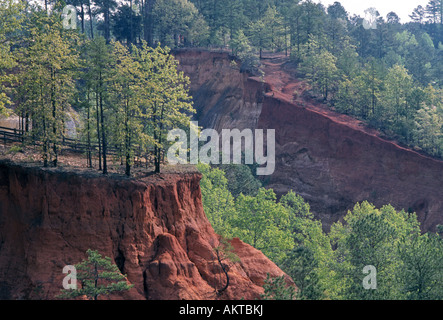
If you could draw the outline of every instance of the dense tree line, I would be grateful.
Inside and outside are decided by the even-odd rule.
[[[20,118],[21,128],[26,132],[26,142],[37,143],[40,148],[44,166],[57,166],[58,157],[63,140],[67,135],[66,122],[71,115],[78,115],[80,127],[78,135],[87,146],[88,165],[92,167],[92,156],[97,154],[99,167],[106,175],[108,171],[109,149],[113,150],[112,157],[126,166],[125,172],[129,177],[136,155],[149,161],[148,156],[153,155],[155,171],[159,172],[168,142],[165,135],[168,129],[187,125],[194,110],[188,92],[189,79],[176,69],[178,63],[170,53],[170,49],[161,46],[151,47],[144,41],[138,46],[132,44],[127,46],[113,40],[108,43],[104,37],[97,35],[91,39],[77,32],[63,27],[61,11],[56,9],[49,12],[42,8],[30,6],[23,2],[7,1],[0,9],[0,14],[8,16],[1,34],[2,44],[0,66],[3,88],[1,97],[3,112],[15,112]]]
[[[216,232],[227,238],[237,237],[259,249],[292,277],[298,287],[295,298],[314,300],[324,299],[369,300],[390,300],[394,299],[409,300],[443,299],[443,244],[442,233],[422,233],[415,214],[396,209],[389,205],[378,208],[366,201],[358,204],[344,217],[343,222],[334,223],[328,233],[323,230],[321,222],[313,217],[309,205],[303,198],[292,191],[284,195],[278,201],[272,189],[264,189],[257,183],[255,191],[249,188],[237,189],[238,195],[234,197],[230,190],[232,179],[221,168],[212,168],[206,165],[198,165],[203,176],[201,183],[204,209]],[[264,299],[294,299],[294,293],[287,288],[282,278],[266,280]],[[363,281],[367,275],[363,272],[366,266],[373,266],[376,271],[375,277],[377,286],[376,290],[368,289],[363,286]],[[228,173],[231,168],[224,168]]]
[[[430,0],[426,6],[419,6],[410,13],[411,22],[403,23],[394,11],[383,17],[374,9],[376,29],[365,29],[364,18],[356,15],[351,16],[338,1],[327,7],[309,0],[225,0],[130,0],[118,2],[114,0],[69,0],[64,1],[45,0],[44,5],[46,11],[59,9],[67,3],[77,8],[80,33],[91,39],[100,35],[104,37],[107,43],[116,40],[127,45],[141,45],[142,41],[153,47],[158,43],[172,47],[200,47],[228,49],[244,61],[244,69],[256,70],[263,52],[282,52],[291,57],[299,67],[299,76],[305,77],[312,86],[312,94],[330,104],[334,110],[357,117],[402,143],[437,157],[443,157],[443,108],[442,104],[443,70],[443,0]]]
[[[376,28],[367,30],[362,17],[350,15],[340,3],[336,2],[327,8],[310,0],[266,0],[262,1],[244,0],[131,0],[118,3],[112,0],[76,0],[67,2],[77,7],[82,32],[92,37],[100,31],[108,42],[113,38],[126,43],[139,43],[144,39],[150,46],[158,42],[171,47],[188,47],[192,46],[225,48],[241,58],[248,69],[255,69],[263,52],[274,52],[279,51],[291,56],[300,67],[299,75],[305,77],[312,84],[312,93],[327,102],[337,111],[355,116],[409,146],[418,148],[433,156],[441,157],[443,153],[443,109],[442,105],[443,67],[443,0],[430,0],[426,6],[419,6],[410,13],[411,22],[402,23],[394,11],[383,17],[374,9]]]

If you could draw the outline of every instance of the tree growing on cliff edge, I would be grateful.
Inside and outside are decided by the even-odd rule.
[[[0,2],[0,115],[7,114],[6,106],[11,104],[10,98],[6,94],[6,89],[3,84],[11,81],[10,77],[5,70],[9,70],[16,66],[16,61],[14,56],[11,51],[11,47],[16,37],[16,33],[20,28],[22,18],[18,13],[23,10],[24,4],[23,2],[15,2],[11,0]]]
[[[112,293],[125,291],[131,289],[134,285],[128,285],[127,281],[125,281],[126,276],[122,275],[117,266],[113,263],[109,257],[104,257],[95,250],[87,249],[88,258],[80,263],[75,265],[77,272],[77,280],[79,280],[81,284],[81,288],[71,290],[63,289],[62,294],[58,296],[58,298],[67,299],[72,299],[78,297],[85,296],[90,300],[97,300],[99,296],[108,295]]]
[[[160,165],[164,159],[165,151],[170,143],[166,139],[168,130],[174,129],[180,127],[189,127],[190,115],[195,112],[189,91],[189,78],[185,76],[183,72],[178,71],[178,62],[170,52],[168,47],[163,48],[159,46],[155,48],[148,47],[145,41],[141,48],[133,47],[133,53],[135,61],[139,63],[141,70],[142,77],[141,81],[143,90],[140,93],[139,97],[143,112],[147,115],[144,120],[146,134],[153,138],[154,150],[154,157],[155,173],[160,173]]]
[[[60,141],[65,132],[65,122],[67,115],[67,111],[74,93],[75,72],[78,67],[78,54],[75,48],[76,34],[62,28],[62,25],[56,15],[48,16],[40,12],[34,14],[28,22],[24,38],[26,46],[22,47],[17,55],[19,64],[17,75],[18,84],[15,89],[15,94],[20,102],[16,111],[20,114],[26,113],[32,121],[32,139],[42,142],[42,155],[44,166],[48,167],[48,161],[51,160],[56,168],[60,146]]]

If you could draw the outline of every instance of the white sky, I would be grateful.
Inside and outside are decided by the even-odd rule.
[[[351,17],[355,14],[365,17],[365,9],[372,7],[376,8],[382,16],[386,19],[387,14],[392,11],[396,13],[400,18],[400,22],[403,23],[410,21],[409,16],[415,8],[419,5],[426,6],[429,0],[361,0],[312,0],[317,3],[322,3],[326,8],[332,4],[336,1],[340,2],[349,14]]]

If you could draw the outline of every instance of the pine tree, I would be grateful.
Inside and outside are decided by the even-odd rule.
[[[111,25],[112,11],[117,7],[117,3],[116,0],[93,0],[96,7],[95,14],[95,15],[99,14],[103,16],[103,24],[100,29],[103,29],[103,36],[108,44],[111,40]]]
[[[21,50],[19,57],[21,69],[18,76],[19,82],[17,89],[17,94],[22,102],[18,110],[29,114],[32,120],[32,134],[34,138],[42,143],[42,155],[44,166],[48,166],[48,161],[52,160],[54,166],[57,166],[60,141],[64,133],[64,126],[67,109],[74,94],[74,74],[78,64],[78,54],[70,42],[75,36],[73,32],[66,36],[61,24],[55,16],[46,17],[37,13],[32,21],[27,40],[29,45]]]
[[[389,118],[389,125],[390,129],[397,133],[403,133],[402,136],[405,136],[406,132],[409,131],[410,120],[412,119],[412,113],[408,101],[408,97],[413,87],[412,77],[404,67],[399,65],[396,65],[388,70],[385,82],[385,89],[381,98],[384,109],[383,110],[384,116]]]
[[[126,282],[126,276],[121,274],[121,273],[117,266],[113,263],[109,257],[103,257],[98,251],[89,249],[87,251],[88,258],[75,266],[77,273],[77,280],[79,280],[81,284],[81,288],[70,290],[64,289],[58,298],[65,299],[71,299],[83,296],[85,296],[90,300],[97,300],[99,296],[106,296],[116,292],[126,291],[134,287]]]
[[[107,114],[109,110],[108,88],[109,82],[112,76],[112,71],[110,67],[111,57],[111,53],[109,48],[106,44],[106,40],[102,37],[97,37],[89,42],[88,42],[86,50],[87,54],[86,59],[86,70],[85,72],[86,84],[89,89],[90,95],[94,97],[95,103],[96,133],[99,149],[99,170],[103,170],[103,174],[107,174],[108,170],[107,163],[108,129],[108,121]]]
[[[122,5],[117,8],[117,12],[112,15],[113,22],[112,29],[117,41],[121,41],[125,40],[128,45],[132,43],[136,43],[137,39],[141,32],[141,16],[136,13],[133,8],[129,5]]]
[[[330,93],[336,91],[335,85],[338,74],[338,70],[336,66],[337,58],[325,49],[321,49],[317,41],[312,36],[310,40],[304,47],[302,57],[303,61],[301,67],[301,69],[309,81],[315,93],[320,94],[326,101],[329,97]]]
[[[205,32],[205,28],[202,21],[199,21],[200,17],[199,12],[192,2],[185,0],[157,0],[153,8],[152,14],[155,22],[155,29],[159,37],[160,43],[171,47],[175,47],[179,46],[181,37],[187,38],[187,41],[192,42],[190,38],[191,32],[194,33],[193,37],[198,37],[197,30],[193,29],[193,24],[198,22],[203,29],[200,31]]]
[[[9,71],[18,64],[12,52],[11,47],[15,41],[14,41],[17,36],[17,32],[21,27],[23,17],[19,14],[24,8],[24,3],[20,1],[16,2],[12,0],[8,0],[0,2],[0,115],[4,115],[8,113],[6,106],[12,104],[10,97],[6,94],[7,90],[3,83],[13,82],[13,77]]]
[[[139,63],[143,77],[142,82],[142,93],[140,94],[141,104],[143,105],[144,113],[150,115],[146,119],[145,128],[147,136],[152,137],[154,145],[154,156],[155,172],[160,173],[161,163],[164,158],[165,150],[168,145],[166,138],[167,131],[176,128],[180,126],[189,127],[190,115],[196,111],[193,108],[191,98],[188,93],[189,78],[185,77],[183,73],[177,70],[178,62],[170,53],[170,48],[158,46],[152,49],[145,42],[140,49],[133,48],[135,60]]]
[[[118,42],[113,44],[112,65],[114,72],[110,85],[113,115],[110,126],[114,144],[120,147],[121,156],[125,158],[126,162],[125,175],[131,176],[131,168],[136,148],[141,151],[145,149],[146,144],[146,140],[143,132],[142,119],[144,115],[140,106],[139,94],[142,89],[142,84],[139,64],[133,58],[128,49]]]
[[[411,15],[408,16],[412,19],[412,21],[422,24],[424,22],[425,16],[426,15],[424,7],[420,5],[416,8],[415,8]]]
[[[433,24],[436,24],[440,22],[441,14],[441,1],[439,0],[430,0],[425,8],[426,16],[427,17],[429,22]]]
[[[272,279],[269,273],[268,273],[263,286],[264,292],[261,296],[262,299],[267,300],[294,300],[296,296],[296,292],[294,287],[287,285],[286,281],[284,276],[276,277]]]

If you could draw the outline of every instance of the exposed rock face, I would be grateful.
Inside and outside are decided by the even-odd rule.
[[[182,69],[191,78],[191,92],[195,99],[195,107],[199,111],[197,115],[200,124],[217,130],[228,129],[260,128],[276,130],[276,169],[273,175],[266,178],[267,186],[274,189],[277,194],[281,195],[292,189],[301,195],[309,202],[316,217],[321,219],[326,230],[333,222],[342,218],[355,203],[367,200],[379,207],[389,203],[398,208],[416,212],[424,230],[435,231],[436,224],[443,224],[443,162],[425,156],[382,138],[379,133],[366,127],[358,121],[350,117],[337,114],[306,96],[307,85],[294,77],[296,70],[289,68],[282,57],[263,60],[265,74],[264,79],[249,76],[232,67],[230,63],[232,59],[227,53],[214,53],[202,51],[181,51],[176,53]]]
[[[263,104],[263,89],[265,84],[260,82],[257,78],[251,78],[249,74],[240,72],[238,66],[234,66],[230,63],[235,59],[226,53],[219,53],[203,51],[191,51],[186,50],[175,52],[176,57],[180,62],[180,69],[190,78],[191,84],[190,92],[193,97],[194,103],[197,113],[197,117],[200,125],[206,128],[237,128],[241,130],[248,128],[256,128]]]
[[[215,295],[215,288],[220,289],[224,284],[224,277],[216,260],[213,248],[219,245],[219,237],[214,232],[203,211],[199,183],[201,176],[197,173],[153,175],[141,180],[72,173],[24,167],[2,161],[0,165],[0,299],[52,299],[59,293],[65,276],[62,272],[64,266],[76,264],[85,258],[87,249],[98,250],[102,255],[111,257],[134,288],[124,294],[114,295],[110,299],[256,299],[263,292],[262,285],[268,271],[273,277],[285,274],[259,251],[236,239],[232,240],[233,247],[241,261],[230,267],[230,287],[220,296]]]

